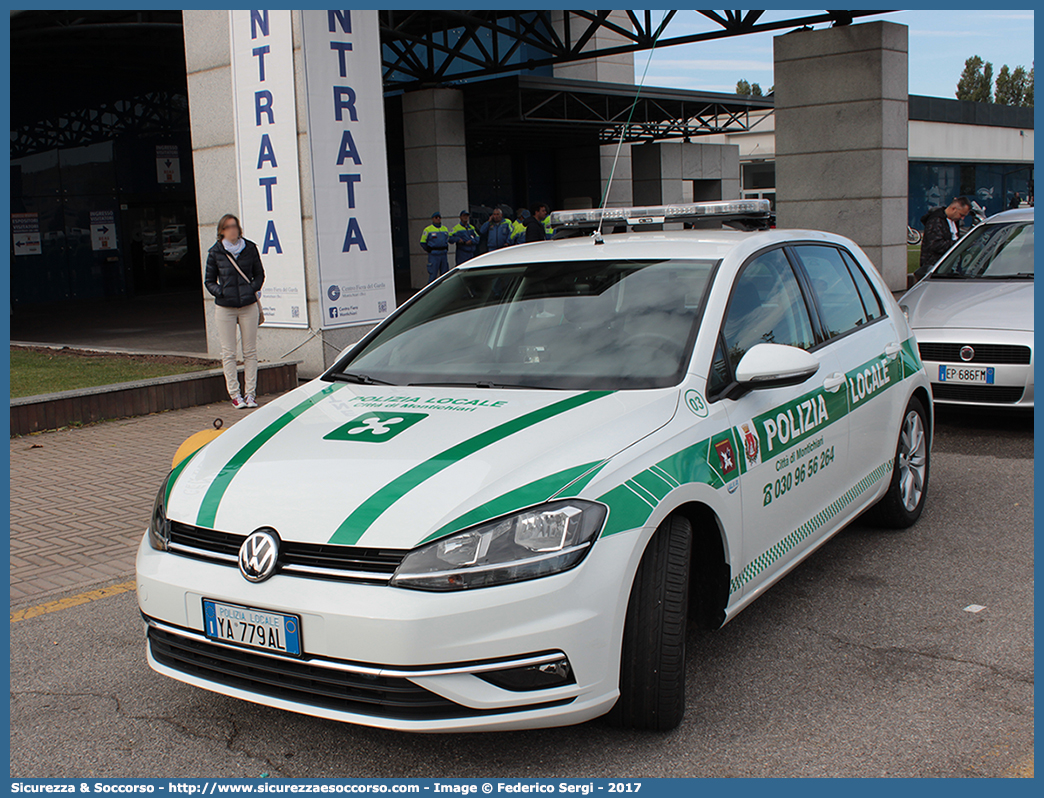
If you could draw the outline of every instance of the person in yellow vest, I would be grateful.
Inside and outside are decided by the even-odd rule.
[[[460,265],[475,256],[479,241],[479,234],[475,227],[469,223],[470,215],[467,210],[462,210],[459,217],[461,221],[451,229],[449,240],[456,245],[455,254],[455,265]]]
[[[520,208],[517,213],[516,218],[512,225],[511,234],[509,243],[513,245],[525,242],[525,235],[526,223],[531,214],[526,208]]]
[[[449,230],[442,224],[440,212],[436,211],[431,217],[432,223],[423,229],[421,236],[420,243],[423,250],[428,253],[427,267],[429,278],[429,284],[435,281],[442,275],[448,272],[449,268],[447,253],[449,240]]]

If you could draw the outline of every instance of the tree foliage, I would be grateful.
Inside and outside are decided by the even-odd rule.
[[[1007,65],[1003,65],[996,78],[994,101],[998,104],[1013,106],[1020,106],[1024,104],[1028,80],[1028,76],[1023,66],[1019,66],[1010,71]]]
[[[995,86],[993,80],[993,63],[983,61],[979,56],[975,55],[966,60],[964,69],[957,84],[956,95],[957,99],[1014,106],[1032,107],[1034,102],[1034,71],[1032,66],[1028,73],[1022,65],[1012,69],[1006,64],[1001,67],[997,75]]]
[[[992,62],[985,62],[977,54],[966,60],[964,69],[957,84],[956,97],[961,100],[967,100],[986,103],[992,102],[993,67]]]
[[[758,83],[750,83],[744,79],[740,79],[736,85],[736,94],[742,96],[746,96],[763,97],[763,91]]]

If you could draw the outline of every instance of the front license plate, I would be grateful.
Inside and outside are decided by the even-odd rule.
[[[994,367],[968,367],[939,365],[939,382],[994,384],[995,372]]]
[[[205,630],[206,637],[219,642],[294,656],[301,656],[300,620],[297,616],[203,599]]]

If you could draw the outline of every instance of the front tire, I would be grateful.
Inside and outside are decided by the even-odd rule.
[[[620,697],[606,718],[612,725],[662,731],[673,729],[683,719],[685,704],[685,646],[692,533],[691,523],[683,515],[673,514],[666,519],[655,532],[642,558],[631,590],[624,627],[620,672]]]
[[[930,468],[930,441],[927,414],[920,400],[913,396],[905,411],[897,444],[892,476],[888,491],[871,510],[870,519],[878,525],[896,529],[908,528],[916,522],[922,513],[927,492]]]

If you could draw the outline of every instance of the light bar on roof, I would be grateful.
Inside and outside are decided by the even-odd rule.
[[[629,225],[664,223],[670,221],[678,222],[714,218],[735,218],[768,217],[770,213],[770,201],[765,199],[743,200],[674,204],[655,206],[621,207],[563,211],[555,211],[550,216],[550,224],[555,227],[587,227],[596,226],[601,222],[608,224],[625,223]]]

